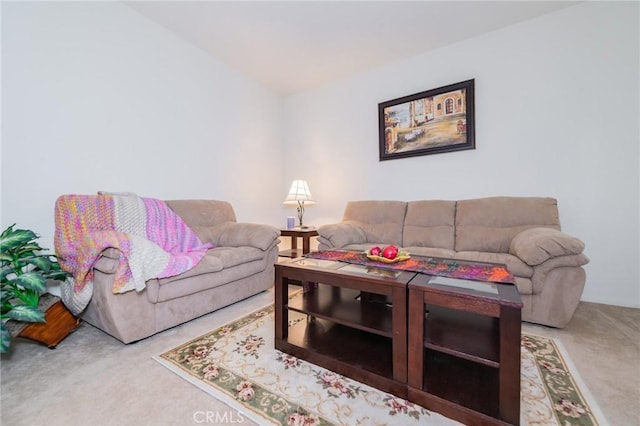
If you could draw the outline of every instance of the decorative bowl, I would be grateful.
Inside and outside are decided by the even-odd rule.
[[[389,259],[381,256],[367,255],[367,257],[369,260],[386,263],[390,263],[389,264],[401,262],[410,259],[410,257],[407,253],[407,255],[399,255],[395,258],[393,259]]]
[[[383,256],[377,255],[372,255],[369,250],[363,252],[369,260],[385,263],[391,264],[401,262],[410,259],[409,253],[399,251],[396,257],[392,259],[387,258]]]

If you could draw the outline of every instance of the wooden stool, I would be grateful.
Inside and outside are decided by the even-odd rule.
[[[51,295],[58,300],[45,310],[45,323],[29,323],[18,333],[16,337],[23,337],[46,345],[49,349],[53,349],[78,326],[80,319],[75,317],[64,305],[57,297]]]

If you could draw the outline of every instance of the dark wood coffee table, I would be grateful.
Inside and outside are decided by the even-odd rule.
[[[520,363],[521,301],[516,285],[454,279],[411,272],[375,268],[332,261],[301,258],[289,262],[276,264],[275,299],[275,347],[282,351],[411,401],[466,424],[519,424],[520,408]],[[290,281],[302,282],[304,291],[290,299],[288,289]],[[289,311],[305,314],[306,319],[289,326]]]
[[[521,298],[515,285],[452,279],[418,274],[409,284],[408,399],[430,409],[466,424],[520,424],[520,372]]]
[[[338,262],[302,258],[275,265],[275,347],[279,350],[403,398],[407,398],[407,283],[417,274],[412,272],[387,270]],[[289,300],[288,286],[290,281],[302,281],[306,290]],[[306,314],[307,318],[290,327],[288,323],[290,310]]]

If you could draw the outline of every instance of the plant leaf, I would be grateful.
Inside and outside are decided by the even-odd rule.
[[[45,277],[41,274],[37,272],[28,272],[15,278],[12,282],[25,288],[28,289],[40,292],[44,292],[46,288],[46,281]]]
[[[0,252],[5,252],[11,249],[19,246],[30,241],[39,238],[32,230],[26,230],[18,229],[6,235],[0,235]]]
[[[13,232],[13,229],[16,224],[14,223],[8,227],[0,234],[0,238],[2,238],[8,235]]]
[[[44,255],[40,256],[37,256],[33,258],[28,260],[28,264],[29,263],[40,269],[44,271],[49,271],[51,270],[52,262],[49,258],[48,256]]]
[[[34,251],[32,252],[44,250],[37,242],[33,241],[30,241],[16,247],[21,251],[25,252]]]
[[[24,291],[20,291],[16,292],[16,297],[26,305],[30,306],[37,307],[39,302],[40,296],[40,292],[32,290],[25,289]]]
[[[31,306],[23,305],[14,306],[12,310],[7,313],[7,316],[12,319],[25,322],[45,322],[45,317],[43,312],[39,308]]]
[[[0,297],[2,301],[2,305],[6,304],[4,303],[9,303],[9,301],[15,298],[15,291],[13,287],[7,286],[3,286],[1,291],[0,293]]]
[[[69,272],[59,269],[55,271],[51,271],[46,274],[46,278],[49,279],[53,280],[64,281],[71,275]]]
[[[5,278],[14,272],[13,269],[14,268],[4,266],[3,264],[2,268],[0,268],[0,282],[4,283],[9,280]]]
[[[8,352],[11,341],[11,335],[5,323],[3,322],[0,327],[0,353],[6,353]]]

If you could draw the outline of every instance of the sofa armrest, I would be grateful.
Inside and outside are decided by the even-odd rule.
[[[341,248],[351,244],[359,244],[367,242],[364,230],[354,222],[345,221],[340,223],[320,226],[318,230],[319,235],[318,240],[329,248]]]
[[[120,257],[122,253],[119,249],[111,247],[106,249],[102,251],[100,255],[96,260],[92,267],[92,268],[100,271],[105,274],[115,274],[119,263]]]
[[[216,246],[237,247],[246,246],[258,248],[265,251],[277,243],[280,233],[278,229],[272,226],[268,225],[249,223],[244,223],[226,222],[217,229],[218,233],[216,240]]]
[[[555,257],[581,254],[585,247],[584,243],[580,240],[572,236],[555,229],[549,228],[531,228],[517,234],[513,239],[510,246],[509,252],[522,260],[527,264],[531,266],[539,265],[548,260]]]

